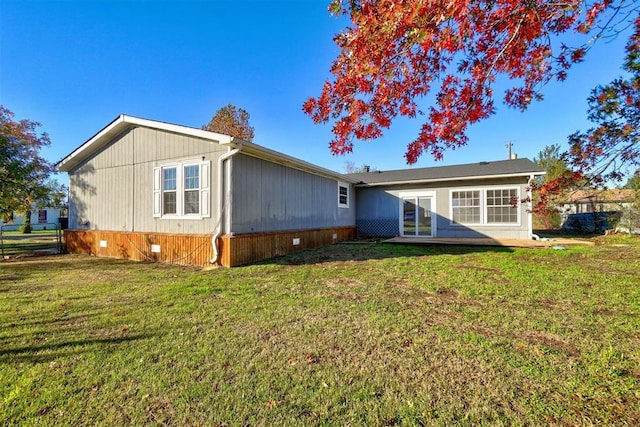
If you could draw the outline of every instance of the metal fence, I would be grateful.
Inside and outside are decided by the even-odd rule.
[[[31,233],[23,233],[19,230],[22,224],[5,224],[0,227],[0,251],[2,258],[20,256],[57,254],[62,252],[63,248],[62,243],[62,230],[59,224],[53,223],[48,223],[44,224],[38,224],[38,226],[43,226],[41,230],[32,230]]]

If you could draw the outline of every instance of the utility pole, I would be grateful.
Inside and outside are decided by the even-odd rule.
[[[513,148],[513,144],[512,141],[509,141],[506,145],[506,146],[508,149],[508,160],[516,159],[517,158],[517,154],[513,153],[512,148]]]

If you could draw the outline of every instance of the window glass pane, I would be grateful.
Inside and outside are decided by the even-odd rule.
[[[186,166],[184,169],[184,174],[185,190],[199,189],[199,165],[193,165],[191,166]]]
[[[454,223],[469,224],[480,223],[480,190],[472,190],[470,191],[456,191],[452,192],[452,209],[453,217],[452,219]]]
[[[518,223],[518,189],[493,189],[491,190],[487,190],[487,223]]]
[[[163,214],[176,214],[176,191],[171,191],[169,192],[163,192]]]
[[[163,214],[177,214],[177,206],[176,202],[177,196],[176,190],[177,186],[177,169],[175,168],[163,168],[162,172],[163,206]]]
[[[184,202],[185,214],[199,214],[199,191],[189,190],[191,191],[185,191],[184,196]]]
[[[166,191],[176,190],[176,168],[163,168],[163,190]]]
[[[418,235],[425,236],[431,236],[432,232],[431,227],[431,199],[427,197],[419,197],[418,200],[417,219]]]
[[[415,200],[413,198],[404,200],[403,205],[403,235],[416,235],[416,217],[415,219],[416,209]]]
[[[348,187],[340,185],[338,188],[339,190],[339,204],[342,205],[348,205]]]

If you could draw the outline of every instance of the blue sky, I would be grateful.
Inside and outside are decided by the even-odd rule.
[[[310,96],[318,95],[332,62],[338,52],[331,38],[346,24],[327,13],[328,0],[171,2],[79,1],[0,1],[0,103],[14,112],[16,117],[39,121],[52,140],[52,146],[44,151],[44,156],[55,163],[92,136],[121,113],[199,128],[220,108],[230,103],[249,111],[255,131],[254,142],[333,170],[344,172],[345,162],[367,164],[382,170],[405,168],[404,152],[407,144],[414,139],[422,123],[420,119],[398,121],[380,140],[356,143],[354,154],[336,157],[331,155],[327,145],[331,139],[330,125],[315,125],[302,113],[301,105]],[[545,100],[532,105],[525,113],[509,109],[498,101],[498,114],[470,129],[468,146],[445,154],[444,161],[436,162],[425,153],[414,167],[423,167],[503,159],[507,156],[506,144],[511,141],[518,156],[533,158],[544,146],[556,143],[566,146],[566,137],[577,130],[586,128],[586,99],[594,86],[619,76],[626,37],[622,36],[612,42],[596,44],[583,63],[574,67],[565,83],[550,83],[544,90]]]

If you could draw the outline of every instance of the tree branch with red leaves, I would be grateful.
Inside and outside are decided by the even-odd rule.
[[[544,0],[409,0],[401,2],[394,0],[334,0],[329,7],[331,14],[348,16],[352,24],[333,38],[341,51],[329,70],[333,77],[326,81],[319,96],[310,98],[303,104],[303,111],[317,123],[333,122],[333,139],[329,146],[334,155],[353,151],[354,140],[370,140],[379,138],[398,116],[414,117],[420,113],[419,102],[429,94],[435,94],[435,103],[428,108],[427,116],[416,139],[408,144],[404,158],[412,165],[425,151],[440,160],[446,150],[463,146],[468,143],[467,131],[469,126],[492,115],[495,111],[493,87],[498,77],[506,77],[514,83],[502,96],[504,104],[524,111],[533,100],[542,100],[541,88],[552,79],[564,80],[571,65],[582,60],[593,40],[617,33],[617,24],[624,25],[628,18],[638,14],[638,5],[627,0],[603,0],[594,2],[579,0],[554,1]],[[569,47],[560,43],[563,36],[583,33],[586,42],[578,47]]]

